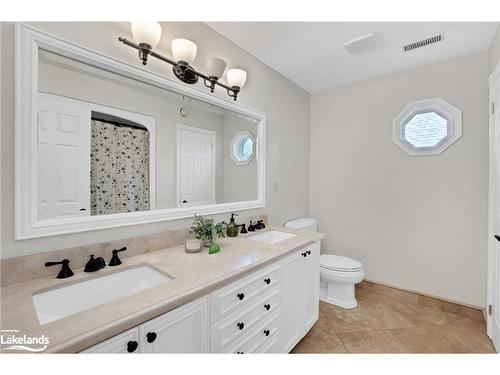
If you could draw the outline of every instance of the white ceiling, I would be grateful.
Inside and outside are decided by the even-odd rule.
[[[497,28],[497,23],[459,22],[452,23],[444,22],[433,23],[429,22],[414,23],[404,22],[256,22],[207,22],[209,26],[309,92],[317,92],[363,80],[370,78],[429,64],[487,49]],[[355,38],[373,32],[382,37],[382,46],[377,50],[353,57],[342,45]],[[409,52],[403,53],[401,45],[421,40],[444,32],[444,41]]]

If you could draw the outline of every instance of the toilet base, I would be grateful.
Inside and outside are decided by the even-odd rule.
[[[357,307],[358,303],[355,297],[355,291],[354,284],[342,284],[328,283],[322,281],[320,284],[320,300],[327,303],[346,309],[352,309]]]

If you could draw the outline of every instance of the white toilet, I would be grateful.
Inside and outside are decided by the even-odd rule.
[[[362,263],[353,259],[341,256],[326,254],[320,255],[320,298],[321,300],[346,309],[351,309],[357,307],[358,303],[355,297],[355,284],[360,283],[364,276],[364,272]]]
[[[355,284],[361,282],[364,276],[364,270],[361,262],[355,260],[350,258],[336,255],[326,254],[320,255],[320,299],[325,302],[347,309],[351,309],[357,307],[358,303],[355,297]],[[316,220],[311,218],[301,218],[286,223],[284,227],[292,229],[307,231],[316,231]]]

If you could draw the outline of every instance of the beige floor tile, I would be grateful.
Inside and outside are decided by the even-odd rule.
[[[447,336],[451,337],[459,342],[463,345],[468,349],[470,353],[495,353],[494,347],[491,341],[486,334],[486,329],[481,327],[463,326],[448,326],[442,328]]]
[[[391,333],[412,353],[470,353],[471,351],[464,345],[462,343],[446,333],[446,329],[437,326],[429,328],[428,327],[404,328],[391,330]]]
[[[314,326],[304,338],[292,349],[291,353],[346,353],[346,350],[340,339],[336,335],[329,333],[325,332],[319,329]]]
[[[378,330],[376,331],[362,331],[350,333],[343,333],[338,335],[339,338],[348,352],[351,353],[409,353],[408,349],[388,330]]]
[[[309,333],[299,342],[292,352],[297,353],[340,353],[344,352],[365,353],[491,353],[495,350],[486,333],[485,322],[478,313],[472,309],[439,301],[434,299],[396,290],[393,292],[386,287],[378,287],[374,284],[363,282],[356,289],[359,306],[355,309],[347,310],[320,301],[320,317]]]

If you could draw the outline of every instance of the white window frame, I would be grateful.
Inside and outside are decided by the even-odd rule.
[[[245,130],[246,131],[237,132],[233,137],[230,143],[230,154],[231,158],[235,164],[240,165],[248,165],[253,159],[255,155],[256,151],[256,143],[254,137],[249,131]],[[252,153],[247,160],[239,160],[237,156],[239,149],[240,141],[242,137],[247,137],[252,140],[253,144],[253,148]]]
[[[132,64],[102,54],[24,24],[16,23],[15,28],[15,234],[16,240],[51,236],[173,220],[191,218],[196,214],[203,215],[213,215],[265,207],[266,125],[266,115],[235,103],[230,98],[226,99],[186,85]],[[187,96],[257,120],[256,155],[258,165],[257,182],[257,198],[253,200],[191,207],[173,208],[105,215],[38,220],[36,213],[36,158],[34,153],[36,138],[38,84],[38,52],[40,48],[78,61]]]
[[[462,111],[447,101],[439,97],[410,102],[393,120],[393,139],[394,143],[410,155],[414,156],[429,155],[438,155],[448,148],[462,136]],[[415,147],[404,138],[404,127],[416,114],[434,112],[447,120],[448,130],[446,137],[433,147]]]

